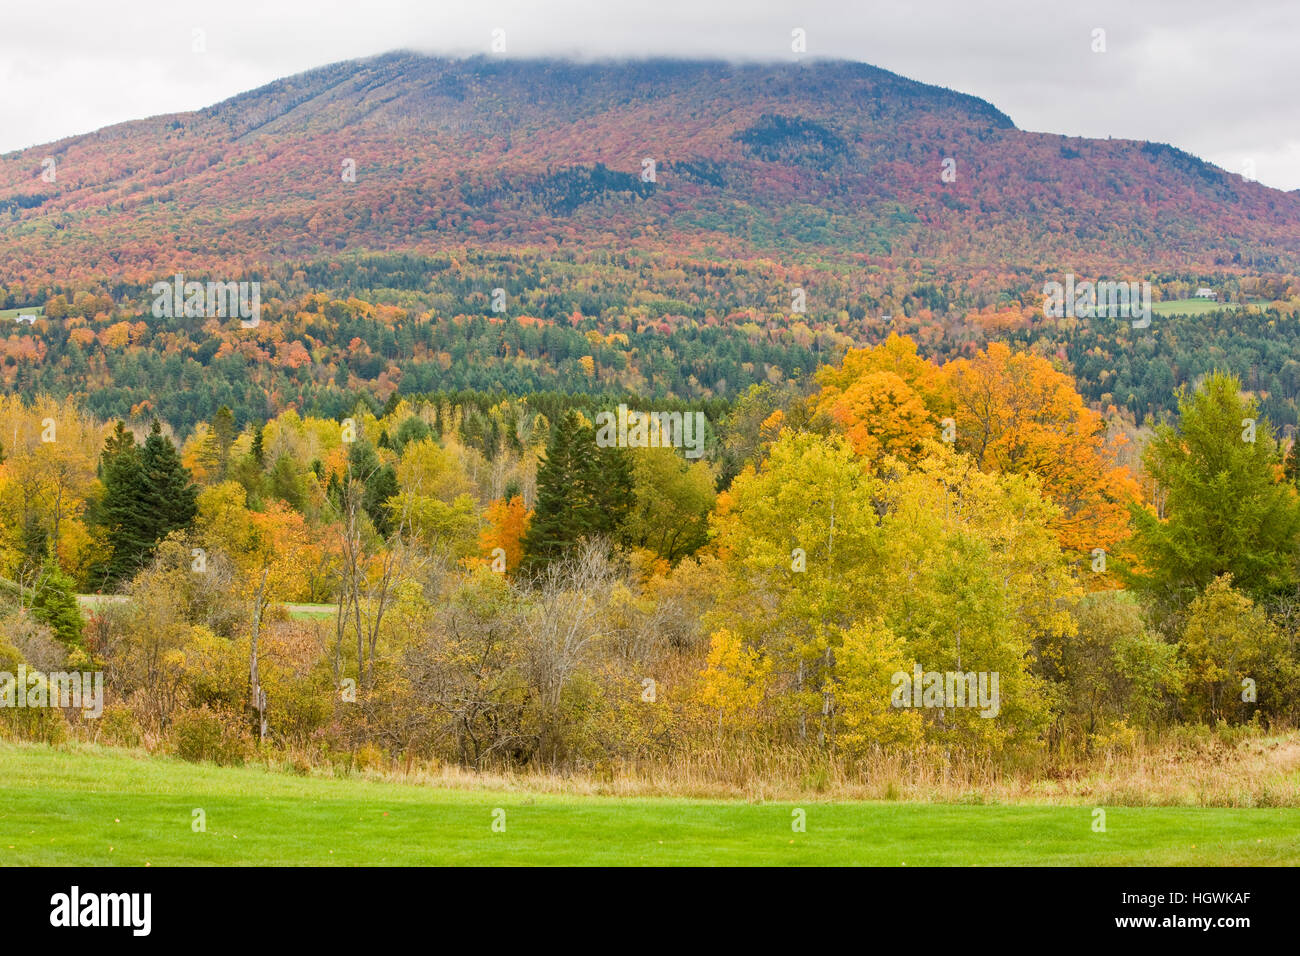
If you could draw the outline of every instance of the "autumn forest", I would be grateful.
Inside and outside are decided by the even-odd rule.
[[[657,61],[606,66],[391,55],[315,69],[203,110],[113,127],[0,158],[0,671],[103,672],[103,714],[61,708],[0,708],[0,731],[20,741],[99,743],[227,765],[264,761],[300,773],[411,772],[413,767],[607,780],[682,776],[691,793],[747,793],[757,779],[799,791],[889,777],[951,796],[1015,773],[1030,786],[1080,786],[1090,770],[1168,745],[1200,752],[1294,726],[1300,715],[1300,246],[1300,201],[1160,144],[1024,133],[989,103],[855,63],[763,66]],[[1154,321],[1044,313],[1043,286],[1067,275],[1147,284]],[[172,280],[256,286],[257,316],[157,307]],[[1221,800],[1295,805],[1295,793],[1260,776]],[[600,422],[621,407],[671,427],[610,432]],[[685,453],[680,424],[698,422],[699,455]]]

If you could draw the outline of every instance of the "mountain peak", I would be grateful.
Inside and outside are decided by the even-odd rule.
[[[721,248],[740,258],[801,249],[835,257],[907,257],[970,270],[990,261],[1145,271],[1162,264],[1221,266],[1248,252],[1253,263],[1294,269],[1300,260],[1300,202],[1161,144],[1062,137],[1019,130],[1003,112],[976,97],[917,82],[864,63],[830,60],[772,63],[666,59],[594,61],[476,57],[456,59],[399,51],[310,69],[198,111],[129,123],[0,159],[0,238],[24,239],[17,275],[39,277],[47,261],[62,261],[74,275],[110,275],[135,266],[142,277],[178,266],[230,270],[258,262],[317,259],[362,250],[433,251],[464,246],[533,247],[580,239],[588,248],[670,244],[687,255]],[[58,164],[56,182],[40,178],[40,156]],[[124,231],[136,240],[107,253],[107,239]]]

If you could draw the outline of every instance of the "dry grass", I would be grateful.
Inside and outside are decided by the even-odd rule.
[[[430,765],[366,770],[360,776],[443,788],[640,797],[724,798],[760,802],[815,797],[825,800],[877,800],[946,803],[1035,803],[1107,806],[1300,807],[1300,731],[1242,736],[1200,728],[1124,751],[1115,750],[1086,759],[1037,764],[1016,769],[999,768],[987,762],[961,762],[890,754],[854,763],[812,758],[805,751],[776,749],[742,754],[696,749],[671,763],[631,763],[613,766],[599,775],[491,771],[475,772],[453,765]]]

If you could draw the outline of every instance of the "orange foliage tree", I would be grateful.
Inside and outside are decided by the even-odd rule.
[[[994,342],[972,358],[953,361],[943,367],[954,406],[957,448],[971,455],[983,470],[1017,474],[1035,473],[1042,482],[1043,493],[1061,509],[1055,529],[1062,547],[1077,554],[1111,549],[1129,536],[1128,502],[1139,497],[1138,485],[1128,469],[1116,464],[1114,444],[1108,444],[1102,416],[1085,405],[1070,376],[1057,370],[1042,356],[1012,351],[1006,344]]]
[[[533,512],[526,509],[522,498],[517,495],[508,500],[498,498],[489,505],[484,514],[486,525],[480,533],[479,546],[482,557],[490,563],[495,549],[499,548],[504,551],[507,571],[519,568],[523,555],[523,538],[527,531]]]
[[[1072,378],[1038,355],[1013,351],[1003,343],[991,343],[984,352],[940,366],[919,356],[914,341],[895,334],[876,347],[849,351],[841,365],[821,368],[816,375],[822,390],[810,399],[814,412],[825,414],[846,436],[857,454],[873,462],[887,455],[915,462],[925,455],[926,442],[940,436],[944,418],[954,419],[956,448],[970,455],[985,472],[1037,475],[1044,495],[1060,509],[1054,528],[1061,546],[1078,557],[1100,549],[1110,552],[1129,536],[1128,501],[1140,499],[1140,490],[1132,473],[1116,461],[1124,436],[1108,442],[1103,416],[1085,405]]]
[[[918,355],[915,341],[893,333],[876,347],[848,351],[841,366],[825,366],[816,373],[821,390],[812,403],[814,411],[825,414],[844,432],[856,453],[872,461],[886,454],[915,461],[921,454],[925,440],[936,438],[940,420],[950,407],[941,368]]]

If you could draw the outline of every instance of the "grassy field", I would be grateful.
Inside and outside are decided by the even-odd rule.
[[[291,620],[324,620],[333,619],[338,611],[335,604],[285,604],[287,615]],[[129,600],[126,596],[118,595],[80,594],[76,596],[83,611],[95,611],[115,603],[119,603]],[[5,586],[4,579],[0,579],[0,594]]]
[[[799,803],[806,816],[806,832],[792,832],[794,804],[552,795],[517,791],[457,790],[357,779],[300,777],[259,768],[217,768],[102,748],[61,749],[4,743],[0,745],[0,862],[9,865],[609,865],[1295,865],[1300,863],[1300,809],[1106,808],[1106,833],[1092,832],[1093,808],[1038,805],[954,805],[915,803]],[[205,812],[206,831],[193,831],[194,809]],[[497,809],[504,811],[505,832],[491,829]]]
[[[292,620],[333,620],[337,613],[337,606],[333,604],[286,604],[285,606],[288,617]]]
[[[1219,310],[1231,311],[1243,307],[1237,302],[1216,302],[1212,299],[1170,299],[1165,302],[1151,302],[1151,311],[1159,315],[1203,315],[1207,312],[1213,312]],[[1254,306],[1263,306],[1269,302],[1265,299],[1252,299],[1248,302]]]
[[[1230,310],[1240,308],[1236,304],[1216,302],[1212,300],[1196,299],[1184,299],[1153,302],[1151,307],[1154,314],[1166,316],[1195,316],[1218,310]]]
[[[0,310],[0,320],[11,320],[20,315],[33,315],[42,316],[44,313],[44,306],[29,306],[15,309]]]

